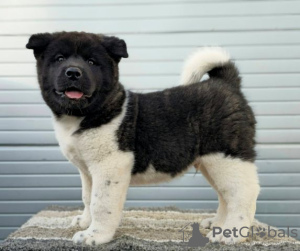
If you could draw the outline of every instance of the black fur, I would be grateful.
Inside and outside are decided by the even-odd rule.
[[[237,70],[233,63],[228,63],[223,66],[216,68],[209,72],[210,79],[187,86],[180,86],[153,93],[141,94],[131,92],[127,94],[128,101],[126,115],[117,133],[120,151],[133,151],[135,155],[135,164],[133,170],[133,174],[144,172],[151,163],[156,170],[170,174],[174,176],[185,169],[194,162],[197,157],[212,153],[222,152],[226,155],[240,158],[249,161],[254,161],[255,155],[255,119],[252,111],[240,90],[240,78]],[[37,62],[38,75],[43,97],[58,119],[62,114],[85,117],[84,118],[77,133],[106,124],[119,114],[125,101],[125,92],[123,86],[119,83],[118,64],[122,57],[128,57],[125,41],[113,37],[84,33],[70,32],[61,32],[52,34],[47,33],[34,35],[30,38],[27,48],[33,49]],[[79,89],[89,97],[79,101],[67,100],[56,95],[55,90],[64,90],[71,87]],[[82,70],[84,76],[80,81],[74,82],[70,81],[63,76],[66,67],[74,64]],[[65,62],[59,63],[55,61],[55,57],[61,54],[66,58]],[[89,58],[93,58],[97,64],[92,66],[86,63]]]
[[[164,90],[165,91],[143,94],[135,94],[131,93],[128,113],[119,131],[119,141],[121,149],[135,151],[135,165],[132,173],[144,172],[151,163],[157,170],[175,175],[182,171],[195,161],[196,157],[212,153],[221,152],[228,155],[250,161],[254,161],[255,155],[254,147],[255,125],[255,119],[252,111],[239,88],[240,80],[237,70],[231,62],[219,69],[215,69],[208,74],[212,77],[205,81],[187,86],[180,86]]]

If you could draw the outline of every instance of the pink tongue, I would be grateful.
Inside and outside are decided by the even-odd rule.
[[[83,95],[83,93],[78,91],[65,91],[65,95],[69,98],[74,99],[80,99]]]

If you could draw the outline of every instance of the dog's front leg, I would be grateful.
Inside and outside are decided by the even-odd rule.
[[[73,222],[72,220],[71,226],[78,226],[83,229],[87,229],[90,225],[91,221],[91,215],[90,211],[91,195],[92,183],[92,179],[90,175],[87,170],[80,170],[79,168],[82,186],[82,198],[84,205],[84,210],[82,214],[78,216],[74,217]]]
[[[103,161],[89,165],[89,169],[92,177],[92,188],[90,209],[92,218],[92,222],[87,230],[78,232],[74,235],[73,240],[76,243],[84,243],[90,245],[97,245],[108,242],[112,239],[119,224],[121,219],[122,211],[131,177],[131,171],[133,163],[133,158],[132,154],[126,153],[120,153],[116,154],[113,154],[108,158]]]

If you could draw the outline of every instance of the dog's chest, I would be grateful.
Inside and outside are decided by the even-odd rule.
[[[80,121],[81,123],[82,119],[70,116],[64,116],[58,120],[54,119],[53,121],[55,132],[56,137],[60,146],[60,148],[62,152],[68,160],[74,163],[75,165],[79,165],[78,161],[79,162],[81,161],[81,157],[80,150],[78,146],[78,141],[77,137],[74,133],[79,129]]]
[[[118,142],[116,136],[116,132],[119,126],[119,121],[114,120],[109,123],[97,128],[89,129],[82,132],[76,133],[78,131],[82,118],[80,118],[69,116],[64,116],[58,120],[54,120],[54,126],[57,140],[58,140],[61,149],[66,158],[78,167],[85,167],[90,165],[96,162],[99,162],[118,150],[119,148]]]

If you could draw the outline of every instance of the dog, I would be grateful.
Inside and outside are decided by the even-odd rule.
[[[116,37],[82,32],[36,33],[30,37],[26,47],[33,50],[37,63],[37,74],[42,96],[52,111],[55,133],[61,149],[66,158],[79,169],[82,185],[82,199],[85,207],[83,213],[72,220],[72,226],[78,226],[83,230],[76,233],[73,238],[74,243],[84,243],[88,245],[97,245],[111,241],[120,222],[123,207],[129,185],[139,185],[163,182],[182,176],[192,165],[202,173],[218,194],[219,205],[216,216],[201,222],[202,227],[211,229],[215,226],[230,230],[234,228],[245,230],[250,227],[254,218],[257,197],[260,189],[255,163],[255,117],[241,90],[241,80],[238,70],[226,51],[218,47],[210,47],[198,50],[188,58],[183,68],[181,79],[181,85],[161,91],[142,94],[126,91],[119,81],[119,64],[121,59],[129,57],[125,41]],[[211,242],[238,243],[245,240],[245,235],[241,230],[233,238],[227,238],[223,235],[214,236],[211,231],[207,236]],[[201,80],[206,73],[210,76],[207,80]]]

